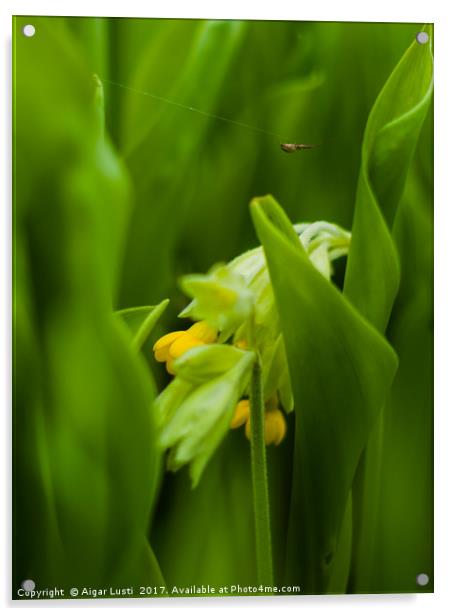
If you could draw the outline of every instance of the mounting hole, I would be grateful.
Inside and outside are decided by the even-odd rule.
[[[419,44],[423,44],[427,43],[429,39],[429,35],[425,32],[420,32],[416,35],[416,39]]]
[[[426,586],[429,582],[429,576],[425,573],[421,573],[416,577],[416,581],[418,585],[419,586]]]
[[[29,38],[34,36],[36,31],[35,27],[31,24],[28,24],[23,27],[22,31],[24,35],[24,36],[29,37]]]
[[[34,590],[36,586],[35,582],[33,580],[29,579],[27,579],[22,582],[21,586],[24,591],[30,592]]]

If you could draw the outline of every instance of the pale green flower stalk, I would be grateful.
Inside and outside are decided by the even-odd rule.
[[[182,289],[193,301],[178,315],[196,321],[188,330],[172,332],[159,339],[154,346],[155,358],[164,363],[174,378],[156,400],[155,409],[161,424],[160,443],[162,449],[169,450],[166,467],[173,472],[188,464],[193,487],[199,482],[204,468],[230,428],[236,428],[245,424],[245,432],[250,441],[259,582],[271,585],[273,578],[265,444],[280,444],[286,434],[286,422],[281,408],[287,413],[292,412],[294,404],[284,344],[269,274],[262,246],[242,254],[228,264],[215,266],[206,275],[187,275],[181,279]],[[311,224],[296,224],[294,228],[312,263],[328,280],[332,276],[332,261],[348,253],[350,233],[333,224],[321,221]]]

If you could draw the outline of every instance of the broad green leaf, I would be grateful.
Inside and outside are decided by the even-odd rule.
[[[378,473],[378,494],[369,493],[370,502],[375,505],[377,495],[379,516],[374,518],[367,517],[361,558],[357,578],[358,587],[369,591],[402,592],[431,592],[434,586],[433,553],[433,293],[433,197],[432,184],[428,177],[433,161],[430,126],[424,126],[423,135],[410,171],[404,196],[398,208],[394,225],[394,237],[400,257],[402,274],[400,290],[395,302],[388,329],[388,337],[398,354],[400,363],[379,433],[380,440],[375,439],[381,455],[373,460]],[[429,583],[421,588],[415,581],[420,572],[429,575]],[[368,459],[367,469],[372,469]]]
[[[430,36],[429,44],[421,45],[414,40],[400,62],[394,70],[375,103],[368,120],[362,148],[362,161],[352,231],[352,241],[347,266],[344,292],[361,312],[380,330],[385,330],[399,283],[399,267],[397,254],[388,227],[392,223],[403,189],[406,177],[420,130],[431,100],[433,72],[431,50],[432,28],[426,29]]]
[[[168,305],[169,301],[166,299],[156,306],[146,306],[123,309],[114,313],[119,316],[124,322],[133,335],[133,344],[135,348],[140,349],[146,341],[158,321]]]
[[[131,173],[135,189],[135,206],[131,220],[125,258],[122,295],[122,302],[130,304],[156,301],[155,297],[161,297],[172,283],[174,246],[185,231],[185,221],[189,216],[188,206],[190,194],[186,188],[191,176],[192,162],[199,154],[207,139],[210,121],[207,116],[193,113],[176,105],[169,104],[160,110],[159,121],[152,125],[151,130],[144,132],[142,138],[127,155],[126,162]],[[193,39],[182,59],[176,66],[169,99],[207,111],[213,109],[246,28],[246,24],[234,21],[202,22],[186,25],[194,30]],[[139,75],[140,79],[132,85],[140,90],[146,90],[147,77],[154,69],[155,55],[151,54],[142,56],[143,67]],[[137,118],[143,116],[142,124],[147,127],[150,99],[145,97],[140,106],[142,110]],[[160,272],[151,283],[147,271]],[[152,165],[148,162],[158,151],[158,157]],[[158,64],[162,63],[162,55],[158,54]],[[179,47],[180,43],[176,38],[175,44]],[[146,269],[142,267],[144,261],[147,265]],[[130,97],[138,97],[133,92]]]
[[[342,594],[346,591],[348,584],[351,558],[353,533],[352,500],[351,492],[349,494],[343,520],[339,534],[336,555],[332,562],[331,573],[326,590],[327,594]]]
[[[273,226],[276,229],[289,241],[295,249],[301,253],[304,253],[299,237],[293,226],[282,209],[272,195],[266,195],[254,200],[253,205],[255,204],[265,217]],[[254,216],[256,208],[252,210],[253,220],[256,226],[256,220]]]
[[[103,76],[107,73],[110,62],[109,49],[109,39],[111,35],[111,20],[100,17],[87,18],[81,17],[74,17],[66,21],[67,27],[74,36],[85,55],[85,61],[89,62],[92,73]]]
[[[305,593],[325,592],[338,543],[338,538],[353,478],[359,458],[391,384],[396,368],[396,356],[386,341],[352,306],[343,295],[316,270],[302,250],[296,247],[267,216],[267,209],[260,206],[260,199],[254,199],[251,207],[254,223],[265,252],[284,336],[295,401],[296,425],[291,513],[288,540],[287,579],[292,583],[299,583]]]
[[[413,169],[407,190],[396,217],[394,235],[402,266],[401,285],[388,328],[388,337],[398,354],[400,363],[388,403],[382,433],[380,474],[379,511],[388,512],[377,519],[374,534],[374,557],[369,573],[369,590],[381,589],[387,592],[432,592],[434,587],[433,484],[433,415],[434,411],[433,380],[433,193],[431,184],[423,185],[418,169]],[[426,573],[431,581],[422,588],[415,582],[419,573]],[[428,142],[423,140],[418,147],[429,149]]]
[[[130,203],[130,182],[117,154],[99,130],[100,105],[94,113],[96,92],[92,72],[86,67],[63,19],[33,17],[37,35],[28,40],[21,31],[30,18],[14,18],[15,196],[15,306],[15,354],[17,361],[14,379],[15,470],[14,557],[13,585],[15,593],[25,578],[36,579],[38,587],[79,587],[159,583],[163,579],[146,537],[155,500],[160,458],[156,445],[156,425],[150,410],[156,389],[144,359],[132,351],[128,336],[110,311],[115,298]]]
[[[400,281],[399,260],[390,230],[400,201],[418,137],[431,101],[433,71],[431,45],[432,41],[432,27],[423,28],[429,34],[429,43],[422,45],[414,40],[390,76],[378,97],[368,119],[362,150],[362,160],[352,232],[352,241],[347,265],[344,292],[358,309],[382,332],[386,329]],[[369,592],[379,588],[377,571],[385,569],[384,561],[393,561],[393,549],[399,550],[395,545],[377,559],[376,552],[379,540],[376,527],[384,528],[384,522],[381,518],[380,495],[382,478],[382,467],[386,454],[385,442],[391,442],[394,437],[390,427],[397,412],[391,404],[382,413],[371,436],[355,482],[353,499],[354,539],[350,589],[356,592]],[[411,587],[415,590],[415,578],[413,574]],[[413,538],[413,543],[421,542],[421,538]],[[405,414],[402,403],[398,412]],[[396,446],[402,451],[403,441]],[[404,486],[400,482],[399,491],[403,492]],[[397,583],[390,589],[397,590]],[[407,587],[401,584],[400,590]]]

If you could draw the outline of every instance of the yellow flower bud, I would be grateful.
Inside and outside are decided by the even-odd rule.
[[[200,321],[193,324],[187,331],[191,335],[201,341],[208,344],[216,341],[218,333],[217,330],[208,324],[207,321]]]
[[[163,336],[158,340],[156,342],[153,347],[155,358],[158,362],[166,362],[170,357],[169,353],[169,349],[173,342],[184,334],[185,334],[185,331],[174,331]]]
[[[230,424],[230,428],[233,429],[237,428],[241,426],[248,420],[250,411],[249,404],[249,400],[241,400],[236,406],[234,415],[232,419]]]
[[[282,441],[287,431],[286,421],[283,413],[278,409],[274,409],[265,413],[265,424],[264,428],[265,432],[264,436],[265,444],[268,445],[272,444],[279,445]],[[249,440],[251,436],[251,431],[250,416],[246,422],[245,431],[246,436]]]
[[[285,436],[287,428],[284,415],[278,408],[265,413],[265,441],[266,445],[272,444],[279,445]]]
[[[169,349],[169,358],[174,359],[179,357],[188,350],[196,346],[199,346],[204,344],[203,342],[186,332],[183,332],[183,335],[177,338],[171,345]]]

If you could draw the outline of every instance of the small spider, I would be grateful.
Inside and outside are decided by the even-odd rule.
[[[282,151],[286,152],[287,153],[292,153],[298,150],[311,149],[316,147],[320,144],[297,144],[285,143],[281,143],[280,146]]]

